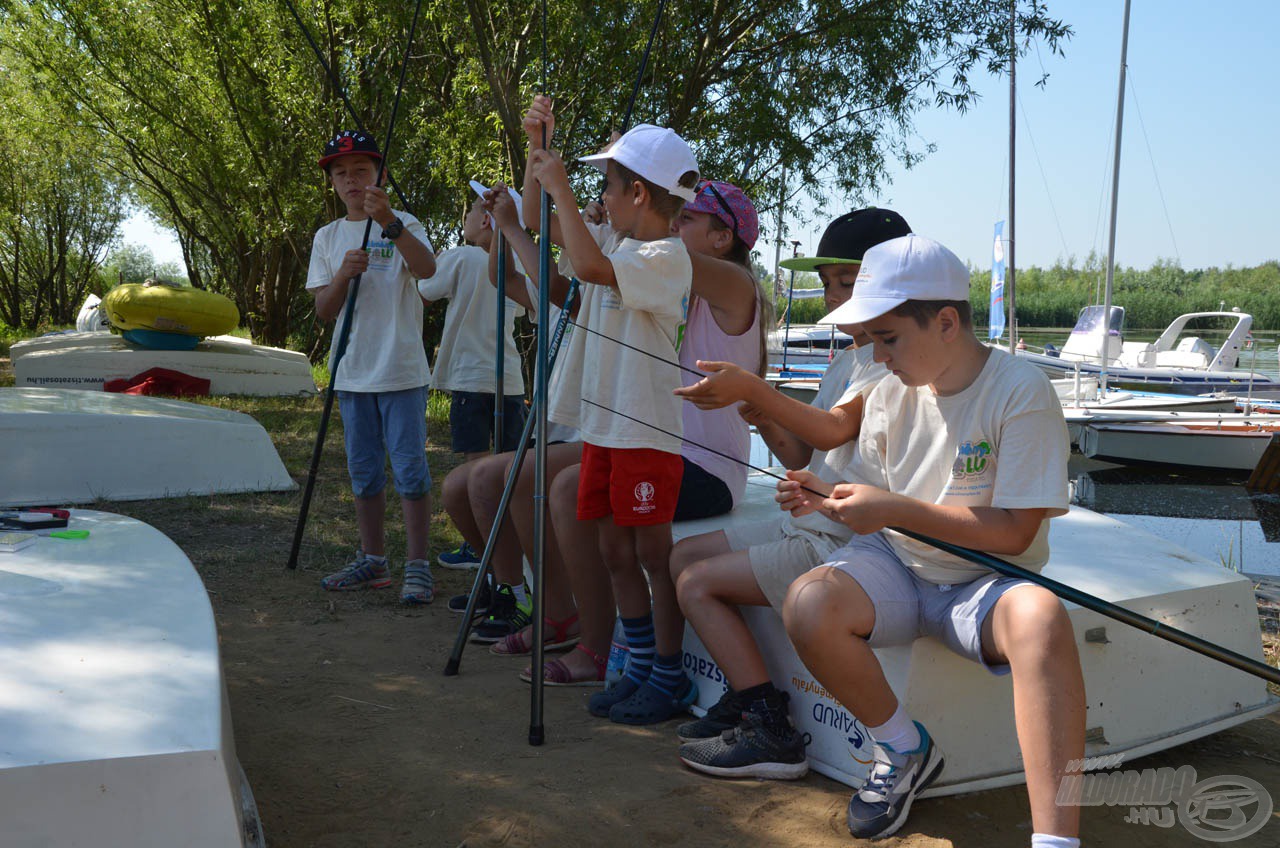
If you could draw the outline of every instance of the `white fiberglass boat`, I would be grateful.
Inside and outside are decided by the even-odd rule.
[[[21,551],[0,554],[0,784],[0,819],[3,823],[3,844],[15,846],[129,846],[133,848],[261,848],[264,842],[255,802],[236,754],[213,614],[204,585],[184,553],[159,531],[134,519],[102,512],[74,510],[68,528],[90,532],[83,541],[43,537]]]
[[[1066,604],[1078,639],[1087,692],[1087,755],[1124,754],[1131,758],[1161,750],[1264,716],[1280,706],[1263,681],[1085,609]],[[1073,508],[1069,514],[1053,521],[1050,536],[1052,556],[1042,573],[1066,584],[1259,660],[1263,655],[1252,581],[1163,540],[1086,509]],[[945,795],[1015,784],[1025,780],[1015,736],[1011,682],[955,655],[934,639],[922,638],[910,646],[876,651],[890,684],[913,716],[926,723],[946,757],[946,768],[924,795]],[[791,713],[800,731],[810,735],[809,762],[815,771],[852,786],[862,785],[871,762],[873,746],[864,726],[831,696],[795,656],[778,614],[770,608],[744,608],[746,619],[760,644],[773,682],[791,695]],[[725,522],[772,521],[777,515],[773,479],[754,473],[742,503],[727,517],[673,525],[677,538],[723,528]],[[691,628],[685,629],[686,670],[699,686],[699,709],[710,707],[725,690],[724,676]]]
[[[840,331],[833,325],[793,325],[788,328],[776,330],[769,333],[767,339],[768,362],[773,366],[781,366],[785,360],[786,365],[800,365],[810,363],[829,363],[839,351],[852,343],[852,337]]]
[[[1226,415],[1210,418],[1187,415],[1170,420],[1093,422],[1081,429],[1078,442],[1081,452],[1088,457],[1121,464],[1155,465],[1249,473],[1256,467],[1275,434],[1280,434],[1280,422],[1265,416]]]
[[[0,388],[0,466],[3,470],[0,506],[90,503],[98,499],[131,500],[200,494],[291,490],[296,488],[265,430],[253,418],[242,413],[176,400],[96,392],[33,388]]]
[[[105,381],[128,379],[156,367],[171,369],[195,377],[210,380],[210,393],[214,395],[285,396],[314,394],[316,389],[307,357],[299,352],[253,344],[248,340],[233,336],[219,336],[203,339],[190,351],[158,350],[135,345],[108,331],[95,331],[58,333],[14,343],[10,351],[17,386],[102,391]]]

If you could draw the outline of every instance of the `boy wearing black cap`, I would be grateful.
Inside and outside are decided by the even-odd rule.
[[[392,213],[385,191],[379,186],[383,158],[372,138],[358,131],[342,131],[329,141],[319,162],[348,214],[320,229],[314,238],[306,287],[314,293],[317,316],[324,321],[338,319],[333,338],[335,346],[342,333],[345,305],[352,280],[362,277],[346,349],[332,378],[338,397],[361,546],[353,562],[322,580],[323,588],[340,592],[391,586],[384,536],[386,460],[389,453],[406,527],[406,567],[401,599],[406,604],[429,604],[433,595],[433,581],[427,562],[431,482],[425,456],[425,410],[430,371],[421,339],[423,306],[415,281],[435,273],[435,259],[422,223],[406,212]],[[373,218],[367,249],[360,249],[368,219]]]
[[[851,534],[847,527],[820,514],[761,525],[735,526],[683,540],[672,551],[672,569],[681,608],[728,681],[729,688],[704,718],[680,726],[681,760],[696,770],[719,776],[795,779],[808,772],[805,747],[788,714],[787,696],[772,684],[758,647],[739,610],[739,605],[772,606],[780,610],[789,584],[843,545]],[[812,406],[787,397],[756,376],[728,363],[698,362],[712,376],[676,393],[707,409],[745,400],[741,413],[757,427],[775,455],[789,468],[807,467],[824,480],[839,480],[850,457],[860,424],[863,396],[889,372],[872,360],[870,345],[842,350],[828,368]],[[831,222],[819,244],[819,256],[802,259],[804,270],[817,270],[823,282],[827,308],[834,311],[850,297],[864,251],[873,246],[911,231],[905,220],[892,211],[872,208],[854,211]],[[848,326],[858,345],[870,340],[855,327]]]

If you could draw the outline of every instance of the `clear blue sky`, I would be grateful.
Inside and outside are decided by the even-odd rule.
[[[1117,258],[1121,264],[1147,267],[1158,258],[1180,258],[1183,267],[1245,266],[1280,257],[1280,167],[1275,150],[1280,144],[1280,54],[1274,42],[1280,29],[1280,1],[1236,0],[1209,4],[1178,0],[1133,0],[1129,50],[1130,83],[1126,105],[1121,169]],[[1082,261],[1092,249],[1105,253],[1109,178],[1124,0],[1050,0],[1050,14],[1064,18],[1076,31],[1061,57],[1034,50],[1019,63],[1016,253],[1017,265],[1046,265],[1070,254]],[[976,82],[983,98],[966,113],[932,109],[917,116],[917,147],[936,144],[936,151],[910,171],[897,167],[881,195],[867,201],[899,210],[918,232],[938,239],[976,266],[989,267],[993,222],[1005,216],[1008,124],[1008,78],[984,77]],[[137,215],[125,226],[124,241],[149,245],[158,261],[182,260],[174,240]],[[822,226],[798,234],[802,252],[813,253]],[[1042,65],[1050,75],[1044,88],[1035,87]],[[761,259],[772,270],[774,250],[766,246]],[[1157,185],[1157,175],[1169,210],[1167,219]],[[853,204],[836,199],[829,209],[843,209]]]
[[[1128,57],[1129,81],[1124,120],[1116,256],[1120,264],[1147,267],[1158,258],[1180,258],[1183,267],[1248,266],[1280,257],[1280,95],[1280,54],[1274,41],[1280,29],[1280,4],[1272,0],[1234,0],[1209,4],[1177,0],[1132,0]],[[1033,50],[1018,63],[1016,262],[1020,265],[1046,265],[1071,254],[1082,261],[1092,249],[1105,254],[1111,157],[1124,0],[1050,0],[1049,13],[1066,20],[1075,32],[1060,57]],[[893,168],[893,183],[869,202],[899,210],[917,232],[938,239],[976,266],[989,267],[994,220],[1006,217],[1008,150],[1008,77],[985,77],[976,84],[984,97],[964,115],[933,108],[917,117],[918,147],[933,142],[937,150],[913,169]],[[814,232],[797,234],[802,252],[813,254],[821,226]],[[1043,89],[1032,85],[1041,75],[1041,63],[1050,76]],[[1156,176],[1169,211],[1166,219]],[[772,248],[763,263],[773,268]]]

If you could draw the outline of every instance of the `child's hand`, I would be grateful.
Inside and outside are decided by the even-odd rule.
[[[367,270],[369,262],[369,255],[367,251],[359,249],[352,249],[345,253],[343,261],[334,278],[334,282],[348,281],[363,273]]]
[[[600,202],[593,200],[587,204],[582,211],[581,216],[586,223],[593,224],[603,224],[607,219],[607,211],[604,206]]]
[[[531,152],[528,167],[533,177],[553,198],[558,200],[567,194],[571,195],[571,189],[563,161],[556,151],[539,149]]]
[[[384,190],[376,186],[368,186],[365,190],[363,205],[363,211],[383,228],[392,223],[395,218],[394,214],[390,209],[388,197]]]
[[[893,506],[902,500],[900,496],[874,486],[859,484],[842,483],[834,486],[829,496],[821,505],[821,511],[833,520],[846,525],[861,536],[880,531],[893,522],[891,518]]]
[[[489,213],[500,229],[519,229],[519,216],[513,200],[505,184],[499,183],[487,192],[482,202],[482,207]]]
[[[536,95],[529,109],[522,120],[522,126],[528,138],[531,148],[541,148],[550,143],[554,134],[555,118],[552,109],[552,101],[544,95]],[[545,139],[543,133],[545,127]]]
[[[819,511],[826,499],[814,493],[831,494],[832,486],[821,479],[816,475],[804,469],[786,471],[787,480],[778,481],[775,499],[782,509],[797,517]]]
[[[748,400],[752,389],[760,382],[758,377],[732,363],[713,361],[697,361],[698,369],[710,372],[708,376],[691,385],[674,390],[674,394],[694,403],[699,409],[708,410],[718,409],[733,403]]]

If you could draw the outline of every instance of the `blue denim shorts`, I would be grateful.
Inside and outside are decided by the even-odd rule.
[[[494,420],[494,393],[452,391],[450,411],[451,446],[453,451],[460,453],[477,453],[490,451]],[[503,417],[503,430],[499,452],[513,451],[517,447],[528,413],[523,394],[504,396]]]
[[[397,491],[404,500],[419,500],[430,491],[431,481],[426,459],[426,386],[394,392],[337,392],[340,412],[344,427],[344,438],[353,493],[360,498],[371,498],[382,492],[386,485],[386,461],[389,454]]]

